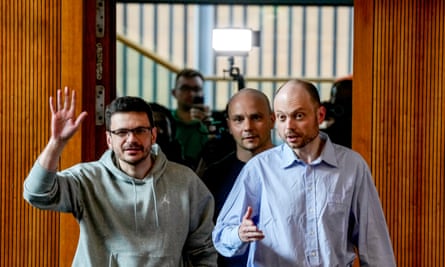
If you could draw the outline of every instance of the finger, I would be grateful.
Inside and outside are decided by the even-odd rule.
[[[72,90],[71,101],[71,103],[70,110],[69,110],[71,115],[74,115],[74,113],[76,105],[76,94],[75,90]]]
[[[83,121],[86,117],[87,116],[87,112],[85,111],[80,114],[79,115],[76,120],[75,123],[76,127],[78,127]]]
[[[257,231],[252,231],[244,232],[240,235],[242,236],[241,240],[245,242],[250,242],[260,240],[264,238],[264,235],[262,231],[256,230]]]
[[[250,220],[250,218],[252,214],[252,209],[249,205],[247,208],[247,210],[243,217],[243,220]]]
[[[256,235],[252,235],[247,238],[247,239],[249,242],[256,241],[264,239],[264,235],[262,234],[254,234]]]
[[[62,94],[60,89],[58,89],[57,91],[56,100],[57,104],[57,108],[56,112],[57,111],[61,110],[61,94]]]
[[[52,114],[55,114],[56,110],[55,112],[54,101],[54,100],[52,96],[50,96],[49,99],[50,110]]]
[[[70,104],[69,99],[69,88],[66,86],[65,85],[64,92],[64,107],[62,107],[66,110],[69,110],[70,106],[68,105]]]
[[[244,231],[247,232],[255,232],[259,231],[256,225],[252,223],[253,224],[248,225],[244,225]]]

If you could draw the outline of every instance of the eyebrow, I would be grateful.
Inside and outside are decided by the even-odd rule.
[[[229,114],[229,117],[245,117],[260,116],[264,116],[264,113],[260,112],[256,112],[254,113],[250,113],[246,115],[244,113],[238,114],[240,113],[236,114],[238,113],[233,114]]]

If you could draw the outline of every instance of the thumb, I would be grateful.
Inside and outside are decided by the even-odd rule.
[[[247,208],[247,210],[243,217],[243,220],[249,220],[252,218],[250,218],[252,214],[252,209],[249,205]]]
[[[87,115],[87,112],[85,111],[83,111],[77,118],[75,122],[76,127],[77,127],[83,122]]]

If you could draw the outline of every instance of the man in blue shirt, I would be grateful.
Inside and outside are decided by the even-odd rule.
[[[274,111],[276,118],[276,128],[284,143],[260,154],[248,161],[241,172],[218,217],[213,234],[213,241],[218,252],[227,257],[242,254],[249,247],[248,266],[352,266],[357,254],[361,265],[370,266],[396,266],[395,259],[385,219],[377,192],[368,166],[359,154],[345,147],[331,143],[327,135],[319,131],[319,125],[323,120],[327,110],[322,106],[316,87],[308,82],[300,80],[290,80],[277,90],[274,101]]]

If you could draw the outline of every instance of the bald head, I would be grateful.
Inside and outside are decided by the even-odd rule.
[[[309,162],[312,156],[317,154],[317,147],[320,142],[319,135],[319,124],[324,120],[325,114],[325,109],[320,103],[320,99],[316,87],[310,83],[302,80],[290,80],[280,87],[276,92],[274,99],[274,109],[276,120],[276,129],[281,138],[289,145],[299,157]]]
[[[245,88],[237,92],[229,101],[226,109],[227,121],[229,129],[236,143],[236,152],[238,159],[244,162],[248,161],[253,156],[273,146],[271,139],[271,131],[274,125],[274,116],[267,96],[262,92],[258,90],[249,88]]]
[[[306,93],[311,101],[315,106],[317,109],[321,104],[320,97],[317,88],[311,83],[310,82],[298,79],[292,79],[287,82],[280,87],[279,87],[275,93],[275,98],[279,97],[280,94],[293,95],[299,91],[301,92],[299,93]]]
[[[228,115],[230,111],[230,108],[234,106],[236,104],[245,102],[246,99],[249,99],[259,105],[263,106],[268,112],[268,114],[272,114],[272,109],[268,98],[264,93],[256,89],[249,88],[245,88],[240,90],[230,98],[226,108],[226,115]]]

